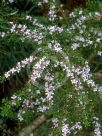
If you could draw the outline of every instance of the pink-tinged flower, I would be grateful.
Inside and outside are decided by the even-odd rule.
[[[48,0],[43,0],[44,3],[48,3]]]

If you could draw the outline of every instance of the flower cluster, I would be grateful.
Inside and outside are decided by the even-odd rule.
[[[74,32],[76,30],[78,31],[78,35],[74,35],[71,40],[72,42],[71,48],[74,50],[78,48],[79,47],[83,47],[92,46],[92,45],[96,48],[101,43],[102,39],[102,32],[98,29],[92,27],[89,29],[86,24],[85,21],[87,21],[92,18],[96,18],[96,15],[98,14],[98,16],[101,16],[100,13],[93,13],[90,12],[88,15],[84,15],[83,11],[82,10],[80,11],[76,13],[77,12],[72,12],[69,16],[73,19],[74,17],[75,23],[74,23],[70,25],[72,26],[68,27],[67,32],[70,33]],[[86,35],[86,28],[88,31],[88,35]],[[93,36],[92,34],[93,32]]]
[[[72,133],[77,134],[78,130],[82,130],[82,126],[80,122],[74,122],[76,123],[72,126],[70,128],[68,122],[67,124],[67,120],[65,117],[62,121],[62,126],[61,130],[62,132],[62,136],[66,136],[72,134]],[[58,119],[59,118],[54,118],[52,119],[53,125],[53,129],[57,129],[58,128],[60,123]]]
[[[54,118],[52,119],[53,127],[53,128],[57,128],[58,126],[58,118]]]
[[[50,9],[48,14],[49,18],[49,21],[54,22],[55,21],[57,16],[56,13],[56,6],[54,1],[51,6],[50,4]]]
[[[57,33],[62,33],[64,29],[62,28],[64,27],[52,26],[48,26],[48,28],[47,28],[49,32],[50,35],[51,33],[51,35],[56,32]]]
[[[47,59],[45,56],[43,58],[38,61],[40,62],[38,62],[33,66],[33,70],[32,73],[31,78],[30,78],[32,83],[34,83],[38,77],[39,78],[40,78],[42,73],[46,67],[50,64],[50,61],[48,60]]]
[[[11,98],[11,104],[12,106],[16,106],[18,102],[21,102],[22,98],[21,97],[16,95],[12,95]]]
[[[52,101],[54,93],[55,88],[54,90],[54,84],[53,79],[54,81],[53,77],[54,79],[53,75],[50,74],[52,73],[47,73],[45,76],[45,93],[47,101]]]
[[[30,64],[37,59],[37,57],[31,56],[30,57],[25,59],[20,62],[18,62],[16,66],[12,68],[8,71],[4,73],[4,77],[7,79],[8,78],[12,75],[16,73],[18,73],[22,70],[21,69],[26,67],[26,65]]]
[[[94,122],[93,123],[95,124],[94,135],[95,136],[101,136],[102,132],[101,134],[100,126],[101,127],[99,123],[99,119],[96,117],[94,117]]]
[[[26,16],[26,20],[30,21],[33,25],[37,27],[41,30],[46,30],[47,29],[45,25],[44,27],[44,25],[39,23],[37,19],[33,19],[33,17],[31,16]]]
[[[48,43],[48,48],[49,48],[57,52],[62,52],[62,48],[60,44],[60,42],[59,44],[56,40],[52,40],[54,41],[51,41],[51,43]]]
[[[19,25],[12,23],[14,22],[11,22],[12,26],[10,32],[8,32],[8,34],[11,33],[21,34],[23,37],[28,38],[33,40],[39,44],[41,44],[43,40],[44,37],[42,33],[38,33],[40,32],[36,29],[33,30],[33,31],[29,29],[28,28],[26,25],[18,24]]]
[[[71,132],[75,131],[74,132],[75,135],[77,132],[77,130],[81,130],[82,128],[82,126],[80,122],[76,122],[70,129]]]
[[[71,82],[74,86],[76,90],[82,90],[83,87],[81,82],[80,79],[81,78],[78,78],[77,74],[75,77],[75,75],[74,68],[75,70],[74,65],[72,69],[70,66],[69,68],[67,64],[66,66],[66,63],[62,61],[61,63],[60,61],[60,65],[62,68],[66,73],[67,78],[70,78]]]
[[[30,16],[26,16],[26,20],[29,20],[33,25],[37,27],[41,30],[44,31],[45,30],[46,31],[47,30],[49,34],[53,35],[51,34],[55,33],[59,33],[63,32],[64,27],[63,29],[63,27],[56,26],[58,25],[50,26],[44,26],[44,25],[39,23],[37,19],[34,19]]]
[[[24,120],[23,117],[25,113],[25,111],[21,110],[19,110],[18,114],[18,118],[21,122],[22,121]]]
[[[62,136],[68,136],[66,135],[70,134],[70,130],[68,124],[64,122],[66,122],[66,119],[63,119],[62,124]]]
[[[0,37],[4,38],[3,37],[7,34],[4,32],[0,32]]]
[[[80,74],[84,82],[86,82],[88,86],[92,88],[94,92],[95,91],[102,91],[102,90],[101,86],[100,86],[96,84],[95,83],[93,79],[92,80],[92,75],[90,71],[90,68],[87,61],[86,60],[85,65],[83,68],[76,68],[75,72]]]

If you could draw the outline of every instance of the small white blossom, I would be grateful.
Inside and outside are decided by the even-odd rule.
[[[71,47],[73,50],[77,49],[79,46],[79,44],[75,43],[73,43]]]

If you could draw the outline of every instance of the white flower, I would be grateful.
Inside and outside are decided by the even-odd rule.
[[[48,3],[48,0],[43,0],[44,3]]]
[[[89,40],[88,43],[88,44],[92,44],[94,42]]]
[[[79,46],[79,44],[75,43],[73,43],[71,47],[73,50],[77,49]]]
[[[80,19],[81,21],[85,21],[86,19],[86,17],[85,16],[81,16]]]
[[[10,75],[9,70],[8,72],[7,71],[4,75],[7,79]]]
[[[100,43],[100,40],[102,39],[98,38],[96,40],[97,43]]]
[[[13,100],[17,98],[17,97],[18,96],[15,95],[11,96],[11,100],[12,98]]]
[[[21,110],[19,110],[18,115],[18,119],[21,121],[23,121],[23,114],[25,114],[25,111]]]
[[[97,55],[98,54],[100,56],[102,56],[102,51],[98,51]]]
[[[79,12],[79,14],[80,16],[83,12],[81,9]]]
[[[97,16],[101,16],[102,15],[98,12],[95,12],[96,17]]]
[[[13,0],[9,0],[10,3],[13,3],[15,1]]]
[[[75,13],[73,12],[68,15],[71,17],[76,17]]]

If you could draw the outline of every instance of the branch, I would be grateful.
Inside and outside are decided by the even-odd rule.
[[[46,121],[47,119],[48,118],[44,115],[42,115],[36,119],[33,123],[23,129],[19,134],[19,136],[27,136],[31,134],[29,133],[32,133],[35,129],[39,127],[39,125],[40,125]]]
[[[94,78],[99,81],[102,82],[102,73],[96,72],[98,73],[94,73]]]

